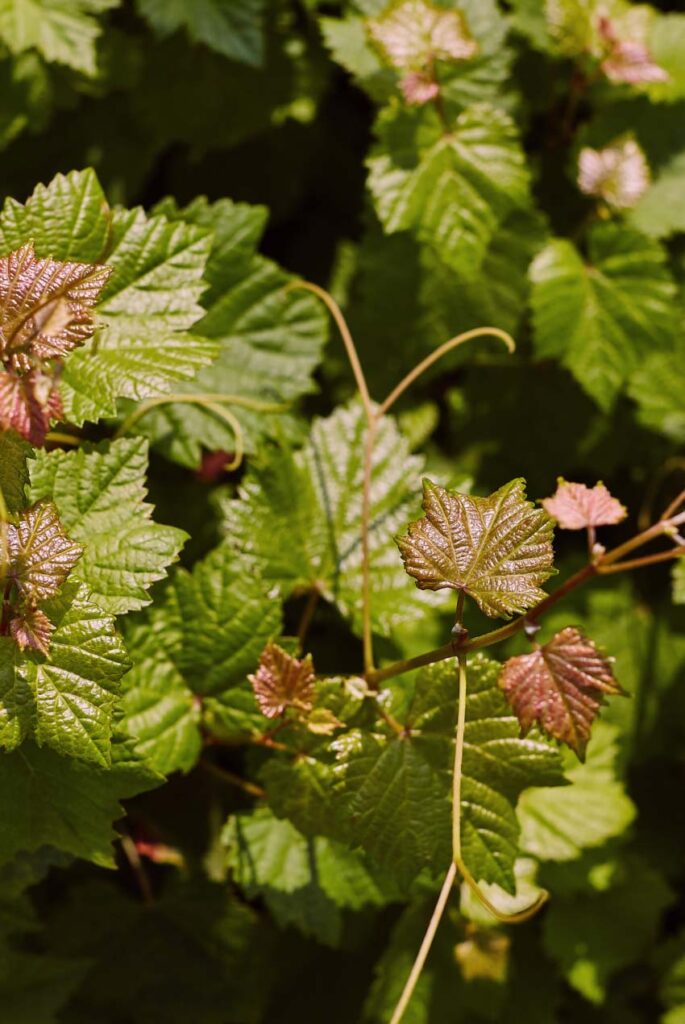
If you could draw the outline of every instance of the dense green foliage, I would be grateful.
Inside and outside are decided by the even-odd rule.
[[[0,0],[0,1021],[4,1024],[389,1024],[448,869],[461,871],[404,1024],[681,1024],[685,1019],[685,753],[685,511],[685,16],[674,1],[641,6],[621,0],[23,0]],[[331,292],[348,321],[365,375],[359,388],[319,287]],[[494,329],[452,347],[394,399],[395,385],[449,338],[484,326]],[[544,889],[550,896],[541,912],[515,927],[495,918],[536,908]]]

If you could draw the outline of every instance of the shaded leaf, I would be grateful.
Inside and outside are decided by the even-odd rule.
[[[606,525],[614,525],[622,521],[627,516],[627,509],[615,498],[600,481],[592,489],[583,484],[568,482],[559,477],[557,489],[554,496],[543,500],[542,505],[550,516],[555,519],[562,529],[581,529]]]
[[[415,578],[419,588],[435,590],[447,587],[470,594],[486,614],[493,617],[523,612],[545,596],[539,585],[553,573],[552,526],[548,517],[525,499],[525,482],[518,478],[486,498],[458,494],[425,480],[423,505],[425,517],[411,524],[407,534],[397,540],[407,572]]]
[[[544,358],[554,356],[561,359],[582,386],[606,412],[610,409],[633,371],[638,368],[643,358],[658,348],[668,348],[679,333],[678,317],[674,304],[675,288],[665,260],[665,252],[659,244],[632,229],[616,224],[599,224],[589,232],[587,263],[569,240],[556,239],[538,254],[531,267],[534,338],[538,354]]]
[[[119,0],[71,0],[66,4],[61,0],[33,0],[29,3],[24,0],[2,0],[0,7],[0,38],[13,54],[36,48],[47,61],[64,64],[83,74],[93,76],[96,72],[96,42],[100,33],[100,26],[96,16],[119,4]]]
[[[536,721],[547,734],[570,746],[583,759],[593,723],[605,694],[619,694],[623,692],[614,677],[610,661],[598,651],[594,644],[573,627],[568,627],[556,635],[547,643],[531,653],[508,659],[502,671],[499,684],[517,715],[524,735]]]
[[[294,657],[273,642],[264,649],[256,672],[248,676],[253,688],[261,711],[268,718],[278,717],[289,707],[306,712],[312,709],[315,676],[311,654],[301,660]]]
[[[194,0],[190,5],[183,0],[137,0],[138,9],[160,35],[170,34],[184,26],[193,41],[203,43],[230,59],[257,66],[262,63],[264,47],[262,24],[264,13],[265,0],[241,0],[240,4],[231,0]]]
[[[25,489],[28,479],[28,469],[26,460],[31,450],[30,446],[15,432],[8,430],[0,430],[0,488],[8,513],[17,513],[23,510],[26,502]]]
[[[22,514],[16,526],[11,523],[7,524],[7,538],[10,563],[8,573],[22,595],[30,602],[36,603],[55,596],[83,553],[82,547],[70,539],[65,532],[56,507],[52,502],[43,501]]]

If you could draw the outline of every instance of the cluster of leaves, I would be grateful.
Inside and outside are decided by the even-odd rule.
[[[30,0],[0,0],[0,450],[0,1012],[8,1024],[344,1022],[390,1022],[446,872],[457,854],[465,882],[456,890],[404,1019],[416,1024],[584,1020],[677,1024],[685,1014],[681,784],[685,713],[685,559],[680,559],[684,443],[685,14],[625,0]],[[448,338],[484,325],[516,335],[514,356],[488,342],[451,350],[399,398],[392,415],[353,387],[319,300],[295,282],[297,272],[332,291],[350,322],[371,394],[378,399]],[[543,913],[514,930],[493,918],[526,910],[545,889],[552,895]]]

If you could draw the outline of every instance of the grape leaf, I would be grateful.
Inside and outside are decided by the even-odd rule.
[[[361,491],[365,421],[361,403],[353,402],[326,419],[314,421],[309,440],[301,451],[293,454],[286,449],[275,450],[256,462],[242,485],[239,498],[223,504],[226,543],[242,560],[278,586],[282,596],[315,588],[352,620],[355,629],[361,630]],[[375,629],[385,633],[413,617],[426,606],[403,573],[392,536],[413,509],[422,460],[411,455],[392,418],[384,417],[379,427],[373,458],[370,524],[372,611]],[[281,537],[288,536],[288,545],[282,544]]]
[[[403,2],[392,4],[378,17],[367,21],[367,30],[382,54],[392,65],[401,69],[414,70],[430,66],[434,60],[464,60],[473,56],[477,50],[477,44],[470,36],[464,16],[460,11],[448,10],[434,6],[425,0],[403,0]]]
[[[0,431],[0,491],[8,512],[17,513],[25,507],[25,489],[28,482],[28,468],[25,462],[31,450],[29,444],[13,431]]]
[[[112,843],[116,836],[111,823],[123,815],[119,800],[156,786],[162,779],[132,757],[126,745],[118,742],[113,745],[111,769],[105,770],[61,756],[54,751],[25,742],[19,750],[0,755],[0,863],[6,863],[19,852],[27,853],[50,846],[105,867],[114,867]]]
[[[579,153],[579,170],[578,183],[580,190],[586,194],[602,198],[611,207],[621,210],[634,208],[648,189],[650,184],[650,170],[643,151],[633,138],[625,138],[599,151],[585,146]]]
[[[243,681],[256,666],[264,648],[280,631],[280,604],[264,582],[257,576],[247,575],[228,547],[222,545],[194,566],[192,574],[183,569],[176,572],[164,606],[179,640],[169,648],[171,656],[193,692],[205,695],[217,694]]]
[[[570,483],[559,477],[556,495],[542,501],[542,505],[550,516],[555,519],[562,529],[580,529],[605,525],[614,525],[622,521],[628,513],[625,507],[615,498],[600,481],[592,489],[583,484]]]
[[[588,242],[589,258],[586,264],[570,241],[557,239],[551,242],[536,258],[531,267],[534,332],[537,351],[541,357],[555,356],[561,359],[582,386],[606,412],[611,408],[618,394],[642,359],[656,348],[667,348],[679,330],[673,301],[675,289],[665,263],[665,252],[656,242],[627,227],[615,224],[600,224],[590,232]]]
[[[685,442],[685,411],[682,398],[685,381],[685,374],[683,370],[683,353],[680,348],[673,352],[655,353],[648,355],[632,376],[629,385],[629,393],[638,406],[637,413],[639,420],[646,426],[679,443]]]
[[[279,717],[288,707],[293,707],[300,711],[311,711],[315,677],[311,655],[307,655],[303,660],[295,658],[276,644],[270,642],[263,651],[256,672],[248,676],[253,688],[261,711],[268,718]]]
[[[419,588],[435,590],[447,587],[466,593],[474,598],[483,612],[492,617],[521,613],[545,597],[539,585],[553,573],[552,526],[548,516],[525,499],[525,482],[517,478],[487,498],[468,496],[446,490],[428,480],[424,480],[423,518],[411,524],[406,535],[397,539],[407,573],[415,578]]]
[[[56,1015],[67,1003],[80,984],[86,971],[88,961],[56,956],[46,956],[44,952],[36,953],[2,947],[2,955],[0,959],[0,995],[7,1020],[15,1024],[56,1024]]]
[[[583,849],[598,847],[609,839],[622,834],[635,817],[636,809],[616,775],[615,765],[618,753],[618,731],[616,727],[600,721],[595,726],[588,748],[586,763],[578,764],[568,752],[564,760],[567,778],[573,784],[551,792],[544,789],[532,789],[522,795],[517,811],[521,826],[521,846],[523,850],[543,860],[567,861],[576,859]]]
[[[20,650],[33,649],[45,654],[49,652],[50,641],[54,631],[54,625],[42,610],[31,604],[20,604],[14,617],[9,620],[9,633],[16,643]]]
[[[517,716],[524,735],[536,721],[547,734],[567,744],[583,760],[593,724],[605,694],[619,694],[623,692],[614,677],[610,661],[598,651],[594,643],[573,627],[568,627],[553,637],[550,641],[529,654],[517,656],[506,661],[500,679],[500,685]]]
[[[48,498],[55,503],[62,522],[72,537],[83,545],[84,553],[74,575],[86,582],[96,603],[110,614],[119,614],[142,607],[149,602],[148,591],[153,582],[163,578],[169,565],[175,560],[186,536],[182,530],[153,523],[152,518],[153,507],[145,502],[145,480],[148,462],[148,443],[142,438],[124,438],[91,448],[86,446],[74,451],[36,452],[30,466],[30,501]]]
[[[26,359],[48,360],[63,356],[86,341],[94,333],[95,325],[91,311],[111,273],[110,267],[37,258],[30,242],[0,259],[0,357],[11,369],[26,370]]]
[[[46,374],[39,370],[30,370],[24,373],[6,372],[0,369],[0,430],[13,430],[35,445],[43,445],[52,420],[59,419],[63,413],[59,388],[54,374]]]
[[[378,871],[374,871],[361,855],[332,840],[322,837],[306,839],[288,821],[276,819],[268,808],[258,808],[254,813],[231,816],[222,833],[222,843],[226,850],[226,864],[232,871],[233,877],[251,900],[261,895],[280,927],[293,925],[326,945],[339,946],[342,936],[342,909],[358,910],[365,906],[383,906],[396,894]]]
[[[476,104],[460,114],[449,133],[444,133],[434,111],[428,108],[410,110],[391,105],[381,113],[376,128],[378,141],[369,158],[369,185],[379,217],[387,233],[410,230],[423,242],[433,247],[450,267],[468,278],[476,276],[498,224],[516,207],[524,207],[529,203],[528,178],[514,125],[506,114],[484,104]]]
[[[7,538],[9,558],[8,577],[13,581],[24,598],[35,603],[54,597],[81,556],[82,548],[65,534],[56,506],[51,502],[42,502],[23,512],[16,526],[10,522],[7,527]]]
[[[198,301],[202,290],[202,274],[212,239],[205,231],[178,223],[169,223],[161,216],[146,217],[141,209],[113,211],[107,262],[114,270],[101,298],[97,311],[102,327],[91,344],[75,352],[66,363],[62,380],[62,395],[66,417],[77,424],[115,413],[117,397],[140,399],[168,391],[175,382],[190,378],[216,355],[217,346],[210,340],[186,333],[203,313]]]
[[[62,261],[76,260],[87,263],[100,263],[105,257],[111,218],[106,198],[94,170],[90,169],[55,175],[48,186],[38,184],[24,205],[9,197],[5,200],[0,217],[0,251],[4,254],[20,248],[31,238],[41,254]]]
[[[676,604],[685,604],[685,560],[681,559],[674,567],[673,572],[673,599]]]
[[[123,722],[128,733],[134,741],[137,754],[156,771],[166,775],[176,771],[188,772],[197,761],[202,745],[200,730],[200,707],[172,658],[170,649],[178,640],[177,634],[164,609],[155,608],[141,621],[127,627],[125,636],[133,667],[124,677],[122,702]]]
[[[258,67],[262,63],[264,47],[262,28],[263,11],[266,0],[248,0],[238,4],[230,0],[194,0],[190,5],[181,0],[137,0],[138,9],[160,35],[170,34],[184,26],[194,42],[203,43],[230,59]]]
[[[94,76],[96,72],[96,43],[101,31],[97,15],[119,5],[119,0],[41,0],[1,0],[0,5],[0,38],[13,54],[36,48],[47,61],[61,63],[89,76]]]
[[[454,660],[431,666],[419,674],[408,716],[408,735],[390,739],[355,730],[333,741],[336,756],[334,792],[342,809],[341,826],[347,825],[347,841],[357,843],[407,885],[422,867],[429,866],[435,874],[444,870],[451,857],[451,775],[457,708],[457,675]],[[519,738],[518,724],[497,687],[499,664],[479,656],[470,661],[462,787],[462,848],[465,861],[475,878],[497,883],[509,893],[515,890],[514,867],[520,835],[514,807],[521,791],[532,784],[555,785],[561,781],[560,760],[551,746],[537,737]]]
[[[208,312],[193,331],[219,350],[219,357],[189,384],[180,385],[175,391],[184,396],[207,394],[222,396],[243,429],[247,452],[255,451],[258,440],[277,431],[279,420],[294,400],[315,389],[311,378],[327,336],[327,322],[321,306],[311,294],[286,289],[292,279],[275,264],[254,253],[265,220],[263,209],[222,201],[210,205],[199,199],[180,212],[168,201],[161,206],[171,218],[215,231],[207,269],[210,286],[202,297]],[[162,446],[167,455],[187,466],[198,466],[202,449],[235,451],[236,440],[233,428],[210,410],[191,404],[170,404],[149,413],[136,427]]]

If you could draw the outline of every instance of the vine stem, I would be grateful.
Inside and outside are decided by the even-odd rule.
[[[443,914],[456,877],[457,867],[453,862],[447,872],[433,913],[416,958],[400,998],[395,1008],[390,1024],[399,1024],[410,1001],[422,971]]]
[[[375,413],[367,426],[364,455],[361,521],[362,565],[363,656],[365,674],[371,674],[374,669],[373,634],[371,616],[370,550],[371,490],[373,471],[373,456],[378,420]]]
[[[302,653],[307,634],[320,598],[320,591],[317,587],[313,587],[309,590],[299,623],[297,636],[298,640],[299,652]]]
[[[0,486],[0,584],[3,583],[8,570],[9,562],[9,553],[7,523],[9,515],[2,488]]]

